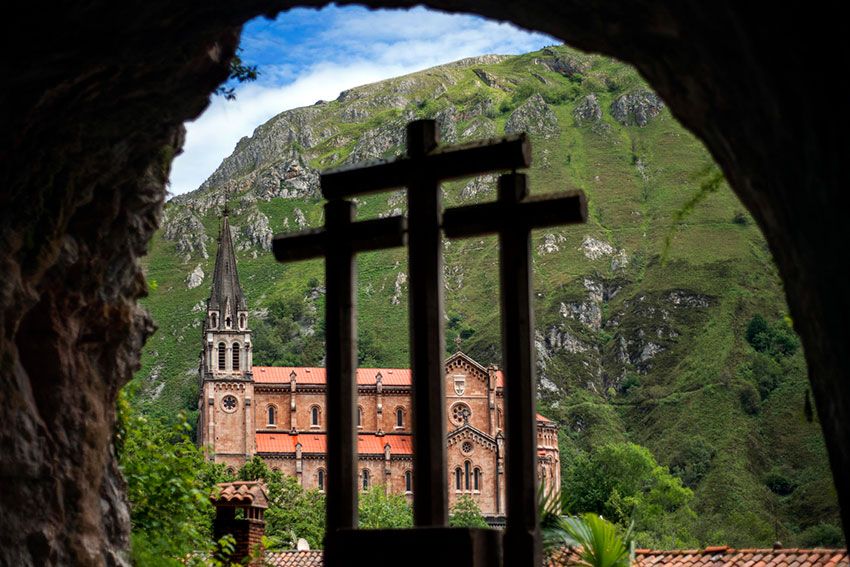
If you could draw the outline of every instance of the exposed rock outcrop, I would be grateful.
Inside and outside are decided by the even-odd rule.
[[[206,234],[205,229],[199,218],[189,208],[181,208],[180,210],[170,209],[163,223],[165,239],[175,242],[175,250],[180,253],[185,263],[194,257],[201,257],[205,259],[209,257],[206,245],[209,238]]]
[[[646,126],[652,118],[656,117],[664,108],[664,102],[653,92],[643,89],[639,89],[621,96],[614,100],[612,104],[611,111],[614,118],[622,124],[629,125]]]
[[[505,134],[511,134],[525,132],[531,135],[538,135],[547,138],[558,135],[560,131],[557,117],[540,94],[534,94],[512,112],[505,125]]]
[[[185,281],[186,285],[188,289],[193,289],[199,286],[203,283],[205,275],[200,263],[195,268],[187,277]]]
[[[579,104],[574,108],[573,115],[577,122],[599,122],[602,118],[602,110],[595,94],[592,93],[585,96]]]

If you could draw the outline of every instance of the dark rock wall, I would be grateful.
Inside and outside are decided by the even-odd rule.
[[[170,161],[182,142],[182,122],[201,113],[210,93],[225,76],[243,21],[263,13],[273,14],[289,5],[268,1],[177,4],[160,0],[113,2],[90,1],[63,6],[31,1],[3,19],[7,63],[0,94],[0,405],[0,565],[96,565],[125,563],[129,524],[121,481],[111,449],[116,391],[130,378],[152,323],[135,304],[146,288],[137,263],[158,223]],[[840,20],[819,3],[767,11],[761,5],[736,2],[608,2],[569,0],[528,0],[520,2],[429,0],[433,8],[473,12],[552,34],[579,48],[611,54],[638,67],[678,118],[704,141],[766,234],[785,282],[791,311],[804,343],[817,406],[827,440],[846,527],[850,527],[850,360],[846,319],[850,311],[850,296],[840,275],[849,231],[837,199],[850,177],[845,162],[849,116],[828,98],[841,96],[839,67],[849,51]],[[370,6],[406,6],[414,2],[370,0]]]

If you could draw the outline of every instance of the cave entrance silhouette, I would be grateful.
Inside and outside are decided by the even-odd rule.
[[[138,263],[157,225],[168,165],[181,142],[182,123],[203,111],[209,94],[224,80],[244,22],[258,15],[273,15],[296,4],[262,0],[236,3],[217,0],[200,7],[155,1],[115,4],[99,1],[78,5],[21,4],[6,18],[7,45],[18,46],[5,77],[3,127],[0,134],[3,264],[0,393],[0,473],[5,481],[0,496],[0,564],[124,564],[129,526],[121,481],[110,451],[116,392],[130,377],[151,324],[135,304],[145,290]],[[529,0],[520,4],[493,0],[431,0],[423,4],[437,10],[468,12],[544,32],[581,49],[610,55],[635,66],[666,102],[679,122],[701,139],[763,231],[782,275],[792,318],[803,341],[812,389],[823,429],[847,534],[850,526],[850,338],[846,323],[850,310],[850,295],[842,285],[842,247],[850,238],[850,225],[837,201],[850,180],[844,139],[850,115],[839,112],[825,120],[813,94],[834,92],[835,60],[846,60],[849,49],[841,21],[819,4],[767,14],[760,6],[731,2],[669,4],[650,0],[628,4],[566,0]],[[372,8],[413,6],[414,1],[358,2]],[[788,69],[806,71],[804,81]]]

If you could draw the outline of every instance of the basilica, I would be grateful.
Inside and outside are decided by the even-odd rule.
[[[240,285],[227,213],[222,220],[212,286],[203,329],[203,352],[201,357],[198,442],[209,449],[210,458],[235,470],[255,454],[263,458],[271,468],[295,477],[304,488],[324,491],[326,484],[326,376],[324,367],[264,367],[252,365],[252,340],[247,303]],[[464,494],[474,499],[484,515],[493,520],[505,515],[504,433],[504,375],[496,366],[483,366],[459,350],[445,361],[449,506]],[[378,484],[390,493],[411,496],[415,488],[412,457],[411,370],[403,368],[361,368],[357,370],[358,485],[364,490]],[[560,487],[560,467],[556,424],[537,414],[537,479],[547,491]]]

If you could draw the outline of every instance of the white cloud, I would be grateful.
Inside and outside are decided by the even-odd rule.
[[[452,15],[420,9],[401,11],[368,11],[356,8],[347,9],[329,8],[324,21],[312,13],[307,20],[312,26],[318,21],[328,24],[305,37],[292,39],[296,13],[284,14],[276,21],[258,24],[254,30],[248,24],[243,41],[247,56],[253,48],[267,63],[260,62],[261,81],[239,86],[235,102],[214,97],[210,107],[196,120],[186,124],[187,136],[183,154],[173,162],[170,192],[178,194],[196,189],[232,151],[239,139],[252,133],[254,129],[282,111],[312,104],[318,100],[333,100],[343,90],[471,56],[489,53],[519,53],[533,50],[553,41],[546,36],[525,32],[513,26],[469,16]]]

